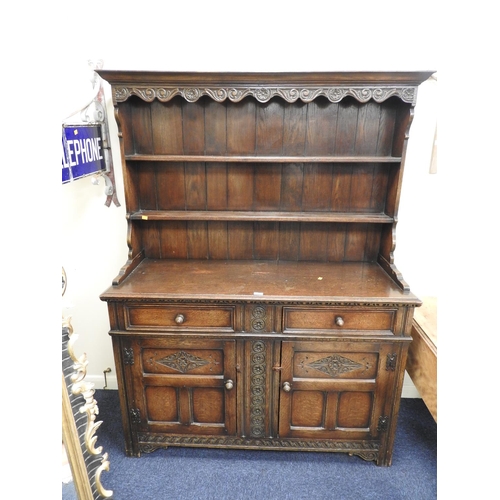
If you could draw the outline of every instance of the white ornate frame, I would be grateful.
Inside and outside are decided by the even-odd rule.
[[[86,355],[82,354],[79,358],[75,355],[73,347],[77,337],[74,333],[69,320],[63,320],[62,331],[62,356],[63,360],[62,381],[62,436],[69,462],[77,495],[80,500],[99,500],[112,498],[113,491],[105,489],[101,483],[101,474],[104,470],[109,471],[108,453],[102,453],[102,446],[95,447],[97,439],[96,432],[103,421],[95,422],[98,411],[97,403],[93,397],[94,393],[93,384],[85,382],[87,364]],[[81,425],[83,421],[86,425]],[[83,432],[78,430],[83,428]]]

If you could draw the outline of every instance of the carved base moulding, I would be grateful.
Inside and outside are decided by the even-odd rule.
[[[159,449],[171,446],[179,446],[213,448],[224,448],[228,447],[242,449],[294,451],[338,452],[358,456],[367,461],[377,461],[379,454],[379,443],[353,441],[313,440],[283,439],[269,439],[263,438],[257,439],[234,437],[208,437],[166,436],[162,434],[139,434],[139,451],[146,453],[151,453]]]

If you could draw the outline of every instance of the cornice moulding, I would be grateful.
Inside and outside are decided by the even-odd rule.
[[[349,95],[362,103],[372,100],[382,102],[394,96],[410,104],[415,105],[418,85],[431,76],[433,72],[357,72],[283,73],[195,73],[116,71],[98,70],[99,75],[111,84],[114,104],[123,102],[135,95],[148,103],[156,99],[166,103],[178,95],[189,102],[195,102],[205,95],[218,102],[228,99],[233,102],[238,102],[247,97],[252,97],[263,104],[274,97],[279,97],[290,103],[298,101],[310,102],[321,96],[332,102],[339,102]]]

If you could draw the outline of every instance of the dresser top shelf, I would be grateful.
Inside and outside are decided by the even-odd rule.
[[[412,304],[420,306],[420,301],[411,293],[404,293],[377,263],[355,262],[344,263],[275,261],[201,260],[144,259],[130,275],[120,285],[111,287],[101,295],[101,300],[132,300],[136,299],[161,300],[235,300],[295,302],[343,302]]]

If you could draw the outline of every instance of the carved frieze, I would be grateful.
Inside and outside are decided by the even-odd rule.
[[[166,299],[158,298],[132,298],[126,297],[113,300],[120,303],[139,303],[162,304],[219,304],[223,305],[244,304],[250,304],[255,301],[244,299],[234,299],[229,300],[221,299],[208,299],[210,298],[194,299],[184,298],[180,299],[170,298]],[[411,308],[416,307],[412,304],[404,302],[365,302],[361,301],[357,302],[343,301],[326,301],[290,300],[285,302],[288,307],[288,305],[335,306],[386,308],[406,307]],[[266,300],[259,297],[259,303],[269,305],[282,305],[285,301],[273,300]]]
[[[179,95],[189,102],[195,102],[203,96],[208,96],[215,101],[222,102],[228,99],[232,102],[238,102],[249,96],[262,103],[267,102],[274,97],[280,97],[291,104],[299,100],[308,103],[321,96],[325,97],[331,102],[337,103],[349,95],[362,103],[372,100],[380,103],[395,95],[406,103],[416,104],[417,87],[408,86],[378,87],[353,86],[315,87],[299,87],[295,88],[281,87],[163,87],[141,86],[117,86],[112,88],[114,103],[123,102],[133,95],[137,96],[148,103],[156,99],[162,102],[167,102]]]

